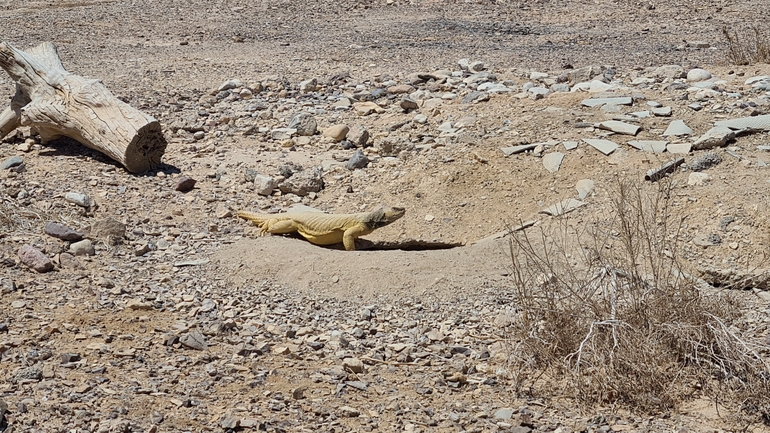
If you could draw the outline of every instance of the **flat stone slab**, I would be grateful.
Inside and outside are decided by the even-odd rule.
[[[515,154],[521,153],[533,149],[539,145],[539,143],[535,143],[531,144],[521,145],[500,148],[506,156],[509,156]]]
[[[609,155],[616,150],[619,146],[618,144],[612,141],[603,139],[585,139],[585,138],[581,140],[592,146],[604,154]]]
[[[622,114],[618,114],[611,117],[611,120],[626,122],[635,122],[639,120],[639,118],[629,114],[629,115]]]
[[[611,131],[619,134],[630,135],[634,136],[641,130],[641,126],[628,123],[615,120],[610,120],[599,123],[595,126],[598,128]]]
[[[585,205],[586,203],[579,200],[570,198],[542,210],[538,213],[541,213],[553,216],[559,216],[565,214]]]
[[[631,97],[627,97],[623,96],[623,97],[597,98],[584,99],[581,104],[588,107],[593,107],[605,105],[632,105],[633,101]]]
[[[544,166],[550,173],[554,173],[558,171],[565,155],[560,152],[553,152],[543,156],[542,160]]]
[[[594,189],[595,183],[592,179],[582,179],[576,183],[575,187],[578,192],[579,199],[583,199]]]
[[[684,120],[673,120],[669,125],[665,132],[661,135],[666,136],[670,136],[689,135],[693,133],[692,129],[685,125]]]
[[[770,76],[765,75],[763,76],[757,76],[751,77],[745,80],[745,85],[750,85],[754,84],[758,82],[770,80]]]
[[[652,112],[655,116],[662,117],[670,117],[672,114],[672,107],[668,106],[664,107],[652,108]]]
[[[770,115],[761,115],[757,116],[747,117],[718,121],[713,124],[716,126],[723,126],[731,129],[740,130],[770,131]]]
[[[4,170],[12,168],[20,165],[24,162],[23,161],[22,157],[18,156],[13,156],[11,157],[6,159],[0,163],[0,170]]]
[[[640,150],[647,152],[657,153],[661,153],[665,151],[668,141],[660,140],[633,140],[628,142],[629,145]]]
[[[562,143],[566,151],[567,150],[572,150],[578,147],[578,142],[576,141],[565,141]]]
[[[692,149],[692,143],[669,143],[666,149],[669,153],[676,154],[685,154],[689,153]]]

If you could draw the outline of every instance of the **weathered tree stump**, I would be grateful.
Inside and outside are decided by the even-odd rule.
[[[0,67],[5,70],[16,83],[16,93],[7,109],[0,114],[0,140],[19,126],[29,126],[37,132],[44,143],[60,137],[69,137],[92,149],[97,150],[123,165],[129,172],[140,173],[159,166],[167,144],[158,121],[116,98],[99,80],[89,79],[67,72],[63,66],[55,45],[47,42],[26,51],[19,50],[3,41],[0,45]]]

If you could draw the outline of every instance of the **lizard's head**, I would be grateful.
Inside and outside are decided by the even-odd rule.
[[[405,213],[405,208],[401,207],[380,207],[372,212],[369,223],[373,228],[377,228],[385,226],[403,217]]]

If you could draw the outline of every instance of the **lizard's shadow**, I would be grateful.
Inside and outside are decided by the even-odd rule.
[[[407,239],[399,241],[387,241],[375,242],[359,238],[356,241],[356,251],[380,251],[391,250],[414,251],[439,250],[456,248],[464,245],[459,243],[450,243],[434,241],[427,241],[411,239]],[[334,245],[320,246],[322,248],[345,251],[343,243],[333,244]],[[305,240],[297,234],[290,237]]]

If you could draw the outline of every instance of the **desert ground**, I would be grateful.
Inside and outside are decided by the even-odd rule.
[[[68,72],[101,80],[115,96],[159,120],[168,144],[160,167],[135,175],[100,153],[67,139],[43,143],[30,127],[20,127],[0,142],[0,271],[0,432],[207,432],[211,431],[338,432],[637,432],[768,431],[760,413],[697,388],[668,408],[640,411],[612,398],[586,405],[564,382],[551,388],[512,361],[518,344],[512,332],[521,316],[511,239],[519,225],[537,248],[560,245],[552,236],[579,233],[617,217],[617,185],[634,185],[644,198],[666,196],[671,216],[679,222],[674,251],[656,251],[676,257],[704,293],[730,296],[742,309],[728,326],[749,341],[759,363],[768,361],[768,284],[770,127],[741,132],[710,148],[697,148],[716,122],[770,115],[770,64],[731,64],[723,29],[748,39],[770,20],[765,0],[615,1],[404,1],[396,0],[319,2],[214,0],[0,1],[2,40],[22,50],[53,41]],[[354,251],[314,245],[297,236],[259,236],[259,228],[235,215],[240,210],[273,213],[308,207],[333,214],[365,212],[382,205],[405,207],[405,217],[362,238]],[[644,176],[678,157],[684,159],[658,183]],[[39,273],[19,251],[32,248],[51,268]],[[580,206],[561,216],[549,215],[548,208],[571,199]],[[16,83],[0,71],[0,95],[14,96]],[[315,124],[307,134],[291,122],[301,112]],[[629,101],[594,105],[590,100],[618,97]],[[591,140],[608,140],[616,146],[603,152]],[[679,120],[691,131],[666,134]],[[639,128],[630,136],[610,120]]]

